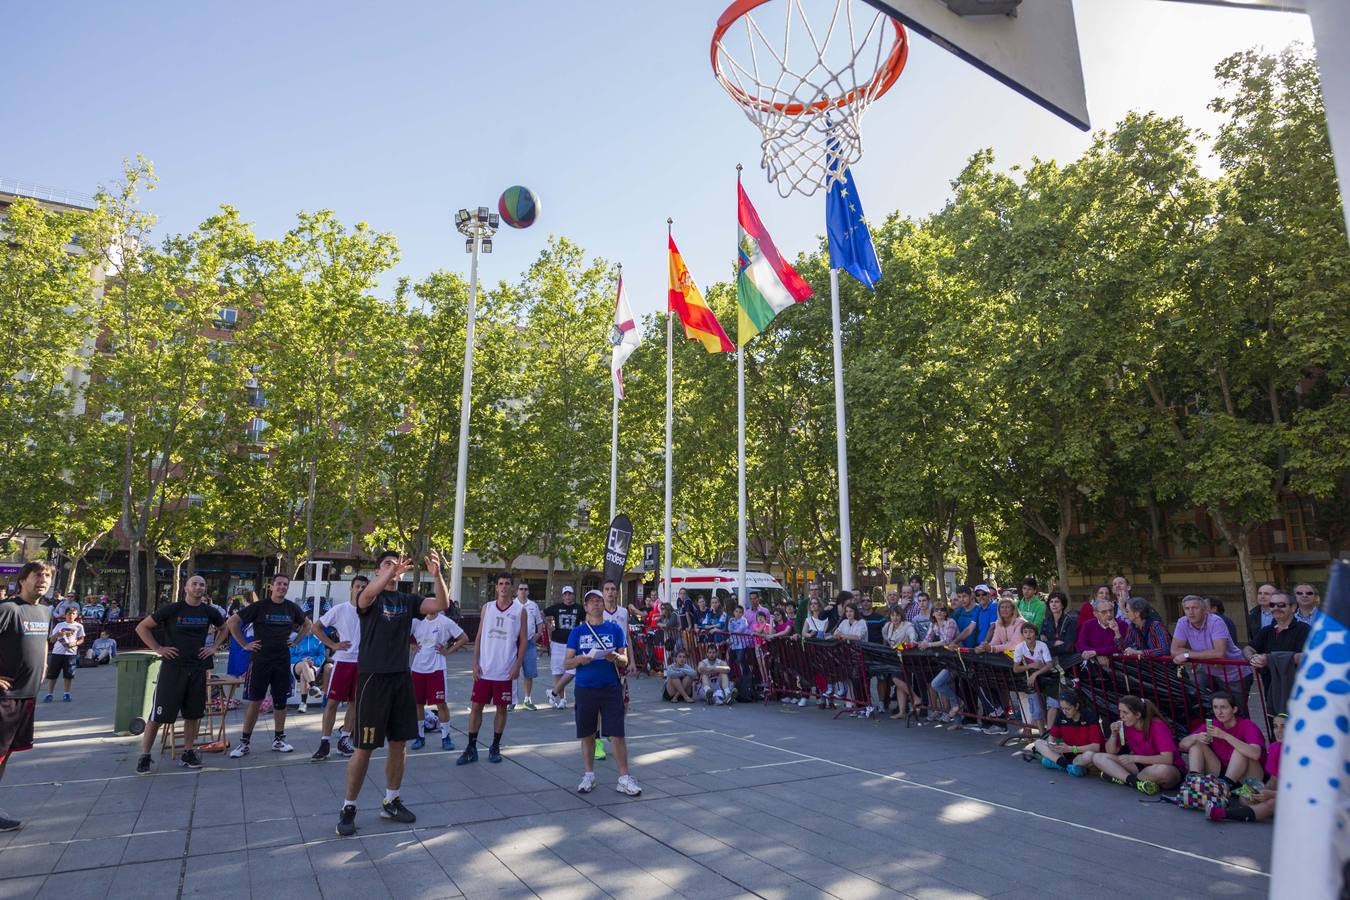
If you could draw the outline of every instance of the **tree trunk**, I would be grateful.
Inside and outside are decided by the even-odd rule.
[[[140,542],[134,538],[128,542],[127,559],[127,591],[124,600],[125,608],[129,616],[136,616],[143,615],[144,611],[141,601],[141,549]]]
[[[548,534],[545,544],[545,552],[547,556],[547,568],[545,592],[546,602],[546,606],[555,602],[554,585],[555,578],[556,562],[553,552],[553,534]]]
[[[1149,514],[1150,540],[1155,556],[1155,562],[1149,568],[1149,579],[1153,595],[1153,606],[1161,611],[1164,603],[1164,597],[1161,574],[1162,562],[1165,556],[1165,544],[1161,521],[1161,510],[1151,490],[1147,496],[1147,506]]]
[[[1256,588],[1250,543],[1250,531],[1244,530],[1237,534],[1237,540],[1232,542],[1237,552],[1239,571],[1242,581],[1244,593],[1244,605],[1246,610],[1250,610],[1256,607]]]
[[[1067,596],[1069,595],[1067,554],[1067,545],[1068,535],[1066,531],[1057,534],[1054,541],[1056,568],[1061,591]]]
[[[145,548],[142,554],[144,559],[136,561],[138,565],[143,563],[145,570],[145,584],[143,613],[150,613],[157,606],[157,593],[156,554],[151,548]]]
[[[972,520],[967,520],[962,524],[961,531],[962,543],[966,559],[967,577],[967,582],[973,584],[984,580],[984,563],[978,549],[977,536],[975,526]]]
[[[935,548],[931,543],[925,542],[925,549],[930,569],[934,574],[936,599],[945,603],[948,599],[946,592],[944,561],[944,554],[942,548]]]
[[[176,603],[180,595],[180,589],[182,578],[182,569],[183,561],[172,559],[173,569],[170,603]]]

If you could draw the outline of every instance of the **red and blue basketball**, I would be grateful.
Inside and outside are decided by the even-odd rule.
[[[526,187],[517,185],[507,188],[499,198],[498,209],[501,219],[512,228],[526,228],[533,224],[538,214],[540,206],[539,201],[535,193]]]

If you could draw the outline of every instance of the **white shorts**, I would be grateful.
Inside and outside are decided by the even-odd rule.
[[[554,641],[550,643],[550,669],[553,676],[561,676],[566,674],[564,663],[567,649],[566,644]]]

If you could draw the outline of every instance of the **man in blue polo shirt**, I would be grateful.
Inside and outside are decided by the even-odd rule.
[[[976,621],[975,645],[987,641],[991,632],[992,627],[998,622],[998,604],[994,601],[994,591],[988,584],[979,584],[974,587],[973,592],[976,603],[973,609]]]
[[[623,692],[620,673],[627,668],[626,637],[623,628],[615,621],[605,621],[604,595],[600,591],[589,590],[584,597],[585,620],[574,628],[569,635],[564,663],[565,670],[575,672],[575,716],[577,736],[582,745],[584,773],[577,789],[579,793],[590,793],[595,786],[594,758],[597,733],[610,739],[620,775],[615,790],[630,796],[640,796],[641,789],[629,773],[625,738]]]
[[[960,646],[972,649],[979,644],[981,638],[976,617],[976,608],[972,602],[971,588],[967,585],[959,585],[956,590],[955,601],[951,616],[957,627],[956,643]]]

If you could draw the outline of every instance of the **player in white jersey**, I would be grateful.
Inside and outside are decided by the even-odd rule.
[[[517,600],[524,605],[528,621],[530,636],[522,662],[521,674],[514,684],[515,709],[536,710],[532,697],[533,683],[538,674],[537,649],[536,641],[541,639],[544,633],[544,620],[542,612],[537,603],[529,597],[527,584],[522,579],[517,586]]]
[[[425,716],[427,706],[436,704],[442,750],[454,750],[454,744],[449,732],[450,711],[446,699],[446,661],[449,655],[467,643],[467,636],[457,623],[446,615],[436,612],[412,623],[412,635],[418,647],[411,664],[411,671],[419,721],[418,736],[409,745],[409,749],[418,750],[424,746],[427,727]]]
[[[319,626],[313,632],[320,642],[333,651],[332,660],[334,664],[325,693],[322,721],[320,746],[312,756],[312,760],[318,761],[326,759],[330,752],[331,731],[335,723],[339,703],[347,703],[337,749],[348,757],[355,751],[350,737],[354,723],[360,637],[360,624],[356,600],[370,581],[364,575],[356,575],[350,583],[350,600],[345,603],[337,603],[319,618]],[[335,642],[327,635],[326,628],[335,628],[338,638]]]
[[[489,751],[489,762],[501,763],[500,743],[512,701],[514,679],[520,674],[529,634],[529,622],[524,605],[511,597],[514,578],[508,573],[502,572],[495,577],[495,601],[482,608],[479,629],[475,646],[474,680],[471,696],[467,746],[455,763],[461,766],[478,760],[477,737],[482,721],[483,707],[489,703],[495,706],[493,741]]]

